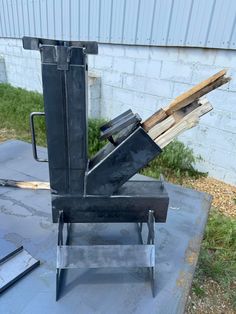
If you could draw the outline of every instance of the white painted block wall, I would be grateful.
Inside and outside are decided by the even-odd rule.
[[[218,90],[209,94],[208,99],[214,104],[214,111],[202,118],[199,126],[187,132],[178,138],[194,150],[195,155],[201,155],[202,160],[197,163],[198,170],[209,172],[209,175],[229,183],[236,184],[236,56],[236,51],[194,48],[146,47],[122,45],[100,44],[98,56],[89,56],[89,65],[90,73],[89,86],[96,86],[94,89],[90,88],[89,97],[89,114],[94,117],[101,116],[107,118],[111,118],[130,108],[139,113],[143,120],[159,108],[166,105],[176,96],[190,88],[195,84],[225,67],[229,68],[229,73],[232,77],[232,81]],[[0,39],[0,57],[4,57],[8,83],[30,90],[42,91],[39,53],[34,51],[26,51],[22,49],[21,41],[16,39]]]

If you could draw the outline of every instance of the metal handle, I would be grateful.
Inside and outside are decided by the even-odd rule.
[[[43,112],[32,112],[30,115],[30,124],[31,132],[32,144],[33,156],[36,161],[41,162],[49,162],[47,161],[49,160],[45,159],[38,158],[37,148],[36,143],[35,132],[34,121],[34,117],[37,116],[45,116],[45,113]]]

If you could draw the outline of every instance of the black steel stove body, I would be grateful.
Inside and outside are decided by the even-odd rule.
[[[57,259],[57,299],[59,295],[60,276],[62,269],[80,267],[118,267],[122,266],[147,267],[151,269],[153,293],[155,296],[155,247],[154,243],[155,237],[155,222],[166,222],[169,199],[162,181],[131,181],[130,178],[162,151],[140,126],[140,117],[129,110],[101,127],[101,139],[108,139],[108,144],[90,159],[88,158],[87,137],[87,77],[88,73],[87,54],[98,54],[98,45],[94,42],[81,42],[61,41],[24,37],[23,43],[24,49],[39,50],[41,55],[43,92],[45,113],[31,113],[32,140],[34,157],[39,161],[46,161],[38,158],[35,139],[34,122],[34,116],[45,114],[52,206],[53,222],[59,224]],[[63,243],[63,224],[67,222],[69,231],[72,223],[93,223],[111,223],[124,222],[137,223],[141,244],[137,246],[133,245],[79,246],[73,246]],[[147,244],[143,244],[141,235],[143,222],[148,224],[148,235]],[[86,253],[89,258],[81,262],[81,256],[86,257]],[[118,257],[124,255],[123,263]],[[128,251],[132,253],[127,255]]]

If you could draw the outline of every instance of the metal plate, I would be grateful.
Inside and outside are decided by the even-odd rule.
[[[162,186],[162,182],[158,181],[151,182],[146,180],[147,181],[130,181],[126,183],[112,196],[102,196],[86,195],[85,197],[81,197],[72,195],[53,195],[52,200],[53,222],[58,222],[58,215],[60,210],[63,210],[65,222],[71,222],[75,223],[84,222],[146,222],[147,220],[149,210],[153,210],[156,222],[164,222],[166,221],[169,199],[167,192]]]
[[[103,195],[111,195],[135,174],[157,156],[161,153],[161,149],[146,133],[140,126],[139,128],[130,135],[118,146],[90,170],[87,175],[87,181],[86,194]]]
[[[108,139],[112,136],[123,130],[129,126],[135,124],[137,128],[138,126],[138,125],[141,121],[141,119],[138,114],[133,114],[131,110],[130,109],[131,113],[125,114],[125,113],[112,120],[106,124],[101,127],[101,133],[100,138],[101,140]]]
[[[58,246],[57,251],[57,268],[94,268],[107,267],[111,268],[118,267],[150,267],[155,266],[155,245],[97,245],[95,246],[91,245],[87,246],[85,245],[83,246]]]
[[[50,183],[52,190],[58,193],[75,193],[78,195],[84,195],[84,177],[87,166],[87,133],[84,131],[87,129],[86,104],[86,83],[87,71],[85,71],[86,62],[86,57],[81,49],[75,48],[71,48],[71,56],[68,71],[64,71],[58,70],[58,66],[51,51],[56,47],[52,46],[44,46],[41,50],[41,54],[43,59],[42,70],[42,78],[44,94],[44,102],[47,132],[48,155],[50,176]]]
[[[39,266],[40,262],[31,256],[27,251],[23,249],[23,246],[22,246],[1,259],[0,262],[0,293],[7,289],[9,287],[22,277],[28,273],[36,267]]]

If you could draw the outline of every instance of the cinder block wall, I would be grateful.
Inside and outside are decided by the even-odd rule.
[[[229,183],[236,184],[236,56],[236,51],[193,48],[149,47],[100,44],[98,56],[89,56],[90,80],[90,86],[94,80],[98,90],[90,93],[90,103],[89,114],[94,117],[101,116],[107,118],[111,118],[130,108],[139,113],[144,119],[161,107],[166,105],[176,96],[190,88],[195,84],[225,67],[229,69],[229,73],[233,78],[231,82],[207,96],[214,106],[214,110],[202,118],[199,126],[185,133],[178,138],[193,149],[196,155],[201,155],[202,159],[197,165],[199,170],[209,172],[209,175]],[[4,57],[7,77],[10,84],[32,90],[42,91],[39,53],[32,51],[26,51],[22,49],[21,40],[11,39],[0,39],[0,56]],[[97,105],[90,105],[93,97]]]
[[[39,53],[35,51],[23,50],[21,40],[17,39],[0,38],[0,57],[4,58],[6,72],[7,82],[14,86],[23,88],[34,91],[42,92],[41,70]]]
[[[5,61],[3,57],[0,56],[0,83],[4,83],[7,82],[6,71],[5,65]]]

